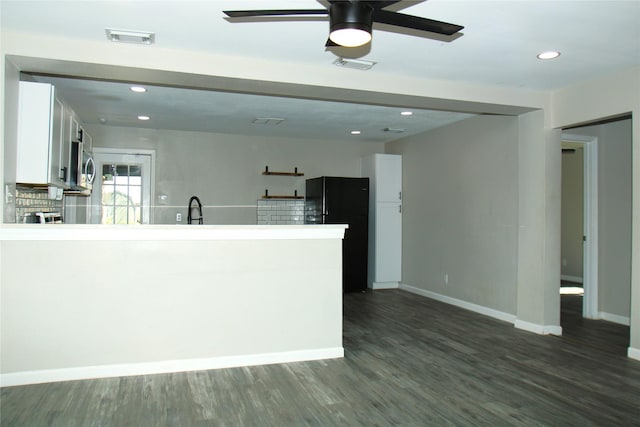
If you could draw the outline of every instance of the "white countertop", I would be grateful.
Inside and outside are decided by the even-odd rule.
[[[283,240],[328,239],[342,239],[348,225],[344,224],[310,225],[137,225],[81,225],[59,224],[48,225],[32,224],[5,224],[0,226],[0,241],[19,240],[116,240],[159,241],[173,240],[178,241],[215,240]]]

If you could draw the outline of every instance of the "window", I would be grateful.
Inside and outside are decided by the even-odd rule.
[[[92,223],[105,224],[150,224],[151,176],[151,154],[134,154],[106,152],[96,149],[94,156],[98,171],[102,172],[96,177],[92,194]]]
[[[101,194],[102,213],[101,224],[138,224],[142,222],[142,168],[138,165],[114,164],[102,164],[102,179]]]

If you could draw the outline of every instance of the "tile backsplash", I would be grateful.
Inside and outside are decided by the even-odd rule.
[[[293,225],[300,224],[304,224],[304,216],[305,200],[264,199],[257,200],[257,225],[268,225],[289,224]]]
[[[16,223],[22,223],[25,216],[31,213],[40,212],[63,212],[63,200],[53,200],[48,198],[48,189],[46,188],[16,186],[15,198],[16,214]]]

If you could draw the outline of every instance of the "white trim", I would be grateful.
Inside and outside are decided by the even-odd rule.
[[[610,313],[604,312],[598,312],[598,318],[607,321],[615,323],[626,326],[630,326],[630,317],[622,316]]]
[[[517,319],[514,324],[515,328],[527,331],[541,335],[553,335],[562,336],[562,327],[554,325],[542,325],[529,322]]]
[[[347,225],[336,224],[328,225],[227,225],[200,225],[196,226],[176,225],[72,225],[65,224],[46,225],[13,224],[0,226],[0,241],[28,240],[35,241],[121,241],[133,240],[154,241],[185,241],[208,240],[284,240],[317,239],[342,239]]]
[[[392,289],[396,289],[400,286],[399,282],[372,282],[371,285],[370,289],[377,290]]]
[[[439,301],[466,309],[484,315],[500,320],[512,323],[516,320],[516,316],[511,314],[461,300],[426,290],[402,283],[398,286],[402,290]]]
[[[587,237],[583,247],[583,286],[584,290],[583,309],[583,317],[594,319],[598,317],[598,141],[597,137],[571,134],[562,134],[561,140],[583,144],[584,154],[584,203],[583,214],[584,218],[583,233]]]
[[[583,278],[581,277],[566,275],[561,275],[561,280],[568,281],[576,283],[583,283]]]
[[[331,348],[248,355],[193,359],[163,361],[157,362],[94,366],[10,373],[0,375],[0,386],[3,387],[41,383],[115,377],[143,375],[217,369],[307,361],[338,358],[344,357],[344,347]]]
[[[631,347],[628,347],[628,357],[632,359],[639,360],[640,362],[640,349],[635,348]]]

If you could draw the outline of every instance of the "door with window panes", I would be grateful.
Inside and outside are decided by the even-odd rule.
[[[93,156],[97,166],[98,174],[92,193],[92,222],[102,224],[150,224],[150,156],[138,154],[100,153],[97,149]]]

